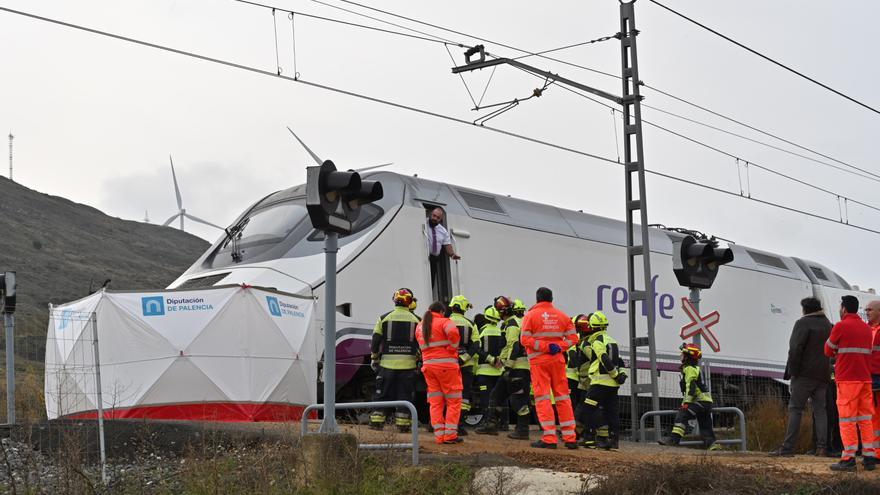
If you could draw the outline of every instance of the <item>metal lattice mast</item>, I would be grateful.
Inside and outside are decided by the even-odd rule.
[[[640,418],[638,400],[640,394],[651,394],[652,410],[659,410],[659,402],[655,336],[655,297],[652,293],[649,237],[647,211],[647,203],[640,101],[636,41],[637,33],[634,17],[634,2],[626,3],[621,2],[620,8],[621,20],[620,26],[622,73],[622,94],[626,203],[627,277],[629,297],[628,308],[631,379],[631,419],[633,438],[638,438],[637,433]],[[650,382],[642,384],[638,379],[638,347],[647,347],[650,366]],[[635,304],[640,300],[646,311],[647,334],[639,336],[638,321],[642,312]],[[642,289],[636,287],[637,262],[641,256],[643,282]],[[638,214],[640,244],[636,242],[634,215]],[[655,416],[655,427],[659,433],[659,418]]]
[[[11,131],[8,137],[9,139],[9,178],[11,182],[13,179],[13,141],[14,137]]]

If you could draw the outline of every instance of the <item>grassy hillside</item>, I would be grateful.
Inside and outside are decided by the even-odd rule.
[[[0,271],[17,271],[18,301],[16,313],[16,353],[32,360],[41,356],[48,319],[47,305],[68,302],[88,295],[91,282],[96,290],[107,279],[111,279],[110,288],[115,290],[156,289],[165,287],[187,268],[209,245],[206,241],[176,229],[111,217],[94,208],[62,198],[39,193],[0,176]]]

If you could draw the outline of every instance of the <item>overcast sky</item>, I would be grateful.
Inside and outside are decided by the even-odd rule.
[[[619,166],[484,130],[272,77],[243,71],[0,11],[0,132],[15,134],[15,181],[33,189],[85,203],[122,218],[163,223],[176,209],[167,156],[173,155],[186,210],[219,225],[228,225],[244,208],[270,192],[304,182],[304,167],[313,163],[284,128],[291,125],[322,158],[331,158],[343,169],[394,161],[391,170],[623,219],[623,173]],[[880,116],[778,68],[644,0],[636,4],[641,79],[648,84],[878,174],[875,156]],[[874,21],[880,12],[880,3],[865,0],[852,2],[725,0],[665,0],[668,5],[871,106],[877,107]],[[444,45],[295,16],[296,70],[305,80],[469,120],[488,112],[475,112]],[[276,47],[271,10],[226,0],[30,1],[1,0],[1,6],[275,72]],[[824,263],[863,288],[880,286],[880,266],[874,264],[879,235],[648,176],[649,221],[701,230],[750,246]],[[367,5],[536,52],[614,34],[620,29],[617,0],[533,2],[473,1],[420,2],[363,0]],[[552,85],[541,98],[533,98],[486,124],[613,159],[618,157],[611,111]],[[877,183],[644,108],[644,118],[746,159],[865,203],[880,205]],[[735,160],[650,127],[645,128],[646,167],[738,193],[740,187]],[[840,215],[837,198],[750,168],[748,184],[741,168],[743,188],[754,197],[837,219]],[[620,72],[618,40],[554,52],[553,57],[615,74]],[[542,81],[501,65],[486,90],[484,105],[528,96]],[[644,103],[788,149],[806,153],[646,89]],[[522,61],[619,95],[620,81],[549,60],[529,56]],[[274,0],[277,7],[400,31],[405,31],[308,0]],[[291,22],[285,13],[276,13],[278,56],[283,75],[294,74]],[[479,40],[400,20],[337,0],[323,0],[326,4],[355,10],[471,46]],[[849,204],[849,222],[880,230],[880,212]],[[465,75],[469,88],[479,100],[492,70]],[[218,231],[189,223],[187,230],[213,241]],[[491,53],[513,57],[523,54],[486,42]],[[456,65],[463,63],[462,49],[450,46]]]

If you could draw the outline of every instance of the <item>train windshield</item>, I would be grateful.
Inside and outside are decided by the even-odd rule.
[[[296,197],[263,206],[258,206],[245,215],[236,223],[227,229],[227,233],[216,249],[204,262],[204,268],[221,268],[241,263],[256,262],[280,258],[309,256],[323,252],[323,235],[312,227],[303,197]],[[385,210],[376,204],[365,204],[362,211],[354,225],[353,234],[340,237],[338,245],[342,246],[365,233],[384,216]]]
[[[286,238],[300,222],[307,218],[308,214],[304,205],[292,202],[288,202],[259,210],[242,221],[239,230],[241,236],[238,241],[242,247],[269,242],[277,242]]]

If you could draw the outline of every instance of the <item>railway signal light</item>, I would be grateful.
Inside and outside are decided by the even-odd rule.
[[[0,273],[0,307],[3,313],[11,314],[14,313],[16,302],[16,291],[17,287],[16,280],[16,272],[6,272],[4,273]]]
[[[319,166],[307,167],[306,205],[313,227],[319,230],[334,232],[345,235],[351,233],[353,223],[357,220],[362,205],[377,201],[383,197],[383,190],[380,182],[374,181],[363,181],[356,171],[338,171],[332,161],[326,160]]]
[[[686,236],[673,242],[673,270],[680,285],[685,287],[703,289],[711,288],[720,266],[731,262],[734,258],[731,248],[719,248],[717,242],[714,238],[708,239],[698,239],[691,235]]]

